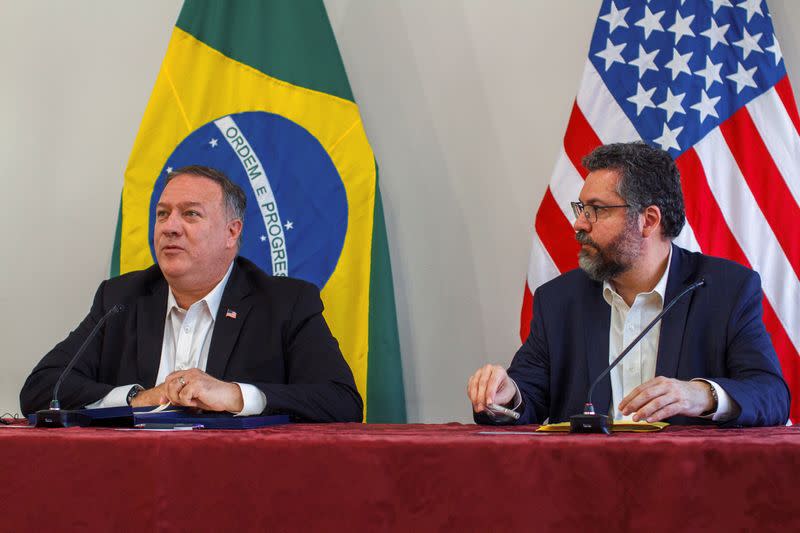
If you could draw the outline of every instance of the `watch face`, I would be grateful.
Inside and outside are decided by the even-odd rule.
[[[127,403],[130,407],[132,401],[138,394],[140,392],[145,389],[137,385],[133,387],[132,387],[127,396]]]

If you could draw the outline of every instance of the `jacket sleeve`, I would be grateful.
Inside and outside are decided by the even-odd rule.
[[[22,387],[20,394],[20,403],[22,411],[26,415],[41,409],[46,409],[53,397],[54,387],[61,374],[106,311],[103,306],[103,293],[106,282],[103,282],[97,290],[90,312],[79,325],[68,337],[53,348],[34,368]],[[73,409],[80,408],[103,397],[112,389],[112,385],[97,382],[104,331],[102,327],[60,386],[59,400],[62,409]]]
[[[776,354],[764,325],[762,317],[762,293],[759,274],[750,272],[739,291],[737,299],[727,325],[727,335],[726,364],[729,375],[722,378],[711,378],[721,386],[741,408],[740,416],[722,425],[731,426],[764,426],[785,424],[789,415],[790,398],[788,386],[783,378]]]
[[[303,283],[293,306],[290,320],[284,331],[283,351],[287,374],[285,384],[265,383],[252,383],[263,391],[267,400],[265,414],[278,413],[288,413],[301,420],[317,422],[361,422],[363,415],[363,402],[354,382],[353,373],[342,355],[337,341],[332,335],[322,314],[323,308],[318,289],[313,285]]]

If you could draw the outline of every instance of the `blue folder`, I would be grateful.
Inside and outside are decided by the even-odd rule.
[[[251,429],[274,425],[287,424],[291,422],[289,415],[247,416],[238,417],[228,413],[206,412],[191,408],[183,407],[174,407],[155,413],[150,412],[154,407],[133,408],[127,407],[119,407],[88,409],[84,409],[80,411],[91,418],[91,427],[124,427],[131,428],[142,425],[157,425],[161,427],[167,427],[171,425],[184,426],[200,426],[205,429]],[[28,415],[28,421],[31,426],[36,424],[36,413]]]

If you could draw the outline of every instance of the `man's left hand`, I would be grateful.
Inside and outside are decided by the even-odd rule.
[[[633,421],[645,420],[649,422],[655,422],[678,415],[694,417],[699,416],[713,407],[713,398],[710,392],[710,384],[704,381],[685,381],[659,376],[644,383],[635,388],[620,402],[619,409],[625,417],[633,412]]]
[[[172,372],[165,379],[167,397],[172,404],[195,407],[210,411],[227,411],[233,413],[238,413],[242,411],[244,403],[240,387],[235,383],[221,381],[198,369],[191,369]]]

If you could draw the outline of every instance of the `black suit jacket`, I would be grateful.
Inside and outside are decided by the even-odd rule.
[[[267,399],[265,414],[284,413],[306,421],[362,421],[363,404],[351,372],[322,315],[323,308],[318,289],[312,284],[296,279],[269,276],[248,260],[238,257],[235,263],[221,300],[209,350],[206,372],[217,379],[253,384],[263,391]],[[116,386],[137,383],[147,388],[155,386],[164,333],[168,286],[158,266],[105,281],[99,287],[89,314],[77,328],[38,363],[24,384],[20,396],[22,411],[27,414],[47,407],[59,376],[95,324],[116,304],[125,304],[126,310],[110,317],[62,385],[59,399],[63,409],[80,408],[103,397]],[[236,318],[225,317],[229,309],[236,313]]]
[[[672,260],[665,293],[665,305],[684,289],[700,278],[705,278],[706,284],[685,297],[666,314],[661,325],[655,375],[680,379],[707,378],[719,384],[741,408],[740,416],[724,425],[759,426],[785,424],[789,413],[789,393],[774,350],[762,320],[762,293],[758,274],[733,262],[690,252],[673,245]],[[517,424],[568,421],[571,415],[582,413],[589,386],[609,364],[609,335],[611,308],[602,297],[602,283],[593,281],[580,269],[563,274],[538,288],[534,295],[534,313],[529,337],[517,352],[508,371],[520,388],[525,410]],[[607,375],[594,389],[593,405],[598,413],[609,412],[612,396],[610,379]],[[707,419],[677,416],[666,420],[674,424],[711,424]],[[493,422],[484,414],[475,414],[475,421],[482,423]]]

